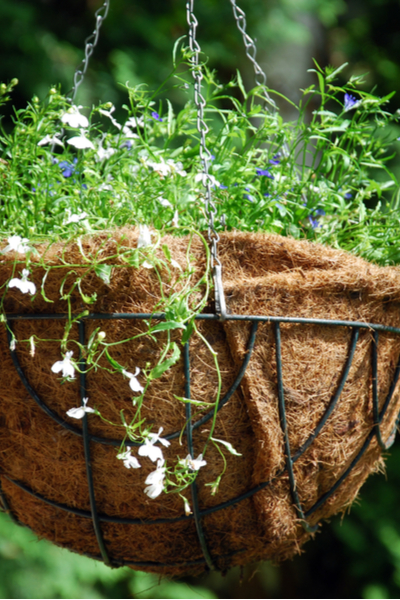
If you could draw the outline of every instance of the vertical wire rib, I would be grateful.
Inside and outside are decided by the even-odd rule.
[[[369,434],[361,449],[352,461],[348,468],[346,470],[330,489],[322,496],[318,500],[307,512],[306,516],[310,515],[318,509],[336,490],[347,477],[360,459],[367,449],[375,433],[374,427]],[[383,406],[379,414],[379,422],[381,422],[385,415],[400,377],[400,357],[399,357],[391,385]],[[396,428],[399,422],[400,415],[396,422]],[[389,446],[386,443],[386,448]]]
[[[201,548],[207,565],[210,570],[216,570],[209,552],[202,525],[198,500],[196,480],[191,483],[191,489],[193,512],[197,533]],[[189,454],[194,458],[193,437],[193,428],[191,416],[191,403],[189,402],[185,404],[186,416],[186,435]],[[190,365],[189,342],[184,345],[183,351],[184,361],[185,387],[185,397],[190,400],[191,396],[190,381]]]
[[[348,377],[354,356],[359,336],[359,327],[353,327],[348,357],[346,361],[340,382],[336,391],[323,416],[314,431],[305,442],[297,451],[293,457],[293,462],[296,462],[319,434],[323,427],[335,408],[342,392]]]
[[[382,418],[379,414],[378,376],[378,351],[379,333],[375,329],[373,336],[371,364],[372,362],[372,379],[373,401],[373,407],[374,429],[376,437],[380,447],[384,450],[387,450],[394,442],[399,418],[397,418],[394,428],[386,443],[383,439],[380,426]]]
[[[100,522],[98,516],[95,497],[90,450],[90,444],[88,428],[88,420],[87,413],[85,413],[82,422],[82,427],[85,461],[91,511],[94,530],[102,558],[105,564],[109,566],[113,566],[108,554],[103,537]],[[82,407],[85,407],[86,391],[86,377],[85,370],[86,364],[84,359],[81,354],[79,363],[80,371],[80,394]],[[79,321],[79,343],[85,345],[85,326],[83,321]]]
[[[375,434],[379,444],[382,449],[386,449],[386,445],[382,438],[380,426],[379,409],[378,386],[378,351],[379,335],[378,331],[374,331],[373,334],[371,363],[372,363],[372,381],[373,403],[373,413]]]
[[[277,377],[278,395],[278,403],[280,423],[284,438],[284,442],[286,458],[286,467],[288,472],[291,495],[299,515],[303,528],[308,532],[312,533],[316,531],[319,525],[311,526],[307,523],[296,488],[296,484],[293,467],[286,417],[284,391],[283,387],[282,370],[281,341],[280,322],[274,323],[276,350]]]

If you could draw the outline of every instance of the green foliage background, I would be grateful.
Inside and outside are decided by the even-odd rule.
[[[6,515],[0,514],[0,598],[356,598],[399,598],[400,588],[400,446],[397,442],[387,459],[387,477],[373,476],[364,487],[361,499],[342,522],[339,516],[331,520],[296,559],[278,566],[264,564],[229,573],[225,578],[218,574],[210,574],[199,579],[175,582],[123,569],[113,572],[102,565],[38,541],[33,534],[12,524]],[[350,63],[344,77],[367,72],[366,90],[376,87],[381,96],[400,88],[400,37],[398,33],[400,3],[395,0],[240,0],[248,15],[248,30],[258,41],[260,59],[269,77],[269,85],[294,98],[299,87],[308,85],[306,70],[312,67],[313,55],[321,65]],[[60,82],[66,92],[71,85],[74,69],[81,59],[84,39],[94,28],[93,12],[102,3],[95,0],[70,0],[64,4],[58,0],[0,0],[0,81],[8,81],[17,76],[20,82],[14,96],[15,106],[23,106],[35,94],[43,98],[51,85]],[[186,33],[185,1],[180,0],[112,0],[110,14],[102,29],[99,45],[95,52],[87,78],[80,91],[78,103],[86,105],[99,101],[111,101],[118,106],[124,101],[124,93],[118,84],[128,81],[131,86],[144,82],[153,88],[169,74],[173,41]],[[196,11],[199,21],[199,40],[212,68],[217,67],[221,80],[228,81],[238,66],[250,85],[253,80],[232,18],[229,0],[198,0]],[[392,99],[392,110],[399,106],[399,93]],[[174,100],[179,103],[181,94],[177,87]],[[304,79],[300,81],[298,71],[301,66]]]

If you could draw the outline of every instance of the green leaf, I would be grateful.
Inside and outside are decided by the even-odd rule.
[[[171,261],[171,254],[168,246],[164,244],[162,246],[162,250],[163,250],[165,257],[166,255],[167,260]]]
[[[173,350],[172,356],[152,369],[149,376],[150,379],[155,379],[159,377],[179,360],[180,356],[180,352],[179,348],[175,342],[171,342],[171,346]]]
[[[168,322],[163,322],[156,325],[149,330],[149,333],[155,333],[160,331],[171,330],[179,328],[183,329],[185,327],[182,323],[174,321],[166,321]]]
[[[90,351],[91,346],[92,346],[94,341],[97,334],[100,330],[100,327],[97,327],[91,335],[87,344],[87,347]]]
[[[228,451],[232,454],[236,456],[242,456],[242,454],[238,453],[229,442],[223,440],[217,439],[212,437],[211,440],[214,442],[222,444],[223,446],[227,448]]]
[[[348,62],[345,62],[326,77],[326,82],[330,82],[334,80],[337,74],[338,75],[347,65],[348,67]]]
[[[103,264],[99,264],[97,265],[96,265],[94,270],[95,270],[96,275],[100,278],[108,285],[110,284],[111,274],[112,270],[112,266],[111,265]]]
[[[198,406],[214,406],[214,403],[204,402],[206,401],[200,401],[183,397],[178,396],[174,395],[175,398],[180,401],[186,404],[192,404]]]
[[[182,337],[181,341],[182,345],[186,344],[189,340],[192,334],[194,329],[193,322],[191,321],[189,322],[188,322],[184,332],[182,335]]]
[[[246,101],[247,95],[243,82],[240,72],[237,69],[237,78],[238,86],[243,95]]]
[[[106,357],[110,363],[118,372],[122,373],[122,372],[124,369],[124,367],[122,366],[110,356],[110,355],[107,348],[105,350]]]

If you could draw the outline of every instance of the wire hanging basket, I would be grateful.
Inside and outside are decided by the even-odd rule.
[[[58,341],[70,316],[55,292],[51,313],[42,298],[23,301],[10,290],[5,301],[6,327],[2,333],[0,388],[0,498],[4,510],[18,523],[32,528],[38,535],[113,567],[125,566],[170,575],[196,574],[207,569],[223,571],[256,560],[290,558],[317,529],[321,520],[349,507],[367,476],[382,467],[381,453],[394,442],[400,406],[398,383],[400,372],[400,318],[398,312],[400,274],[396,269],[376,267],[348,254],[306,242],[259,234],[215,232],[204,128],[202,124],[201,75],[195,63],[194,68],[207,205],[210,222],[210,242],[214,271],[215,297],[195,319],[203,336],[218,354],[222,370],[222,393],[216,411],[178,402],[177,397],[207,401],[218,385],[211,360],[197,340],[190,338],[183,347],[182,358],[159,379],[144,409],[155,430],[163,426],[165,439],[171,443],[166,456],[173,457],[185,450],[193,459],[198,453],[216,416],[216,433],[237,449],[236,455],[222,457],[214,448],[207,456],[207,472],[200,471],[190,486],[190,514],[185,514],[178,496],[166,495],[151,501],[142,494],[146,470],[136,476],[115,461],[115,448],[136,446],[134,442],[116,437],[114,429],[84,413],[81,426],[64,416],[78,395],[84,409],[88,395],[95,398],[110,421],[127,405],[126,384],[116,383],[106,371],[86,373],[86,356],[79,357],[80,374],[74,384],[61,387],[49,380],[50,367],[59,357]],[[144,321],[164,322],[166,314],[153,311],[157,301],[155,274],[143,268],[134,271],[126,266],[111,283],[99,289],[99,280],[87,278],[85,293],[97,292],[99,298],[88,311],[77,295],[72,306],[76,315],[70,335],[83,347],[99,326],[111,340],[125,339],[142,330]],[[123,344],[119,351],[127,365],[153,364],[156,340]],[[57,249],[49,258],[59,267],[48,274],[47,289],[58,290],[66,272],[61,259],[68,253],[74,265],[80,263],[76,243]],[[47,339],[33,358],[24,347],[13,346],[13,339],[27,339],[33,335]],[[258,78],[262,78],[240,9],[231,1]],[[183,263],[188,240],[166,237],[165,243]],[[195,271],[199,281],[204,273],[204,252],[194,243]],[[226,469],[218,494],[205,485],[222,467]],[[196,45],[193,1],[187,4],[193,49]],[[32,258],[32,279],[40,286],[44,268]],[[137,247],[138,231],[122,232],[129,246]],[[10,264],[4,261],[0,271],[1,285],[10,278]],[[82,243],[96,249],[103,241],[100,235]],[[104,14],[97,15],[97,36]]]

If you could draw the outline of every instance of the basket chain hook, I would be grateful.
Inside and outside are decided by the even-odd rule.
[[[205,189],[205,209],[208,220],[208,236],[211,248],[211,265],[213,270],[213,274],[215,291],[215,309],[221,320],[226,319],[226,309],[225,298],[222,281],[222,269],[220,261],[218,257],[218,243],[220,238],[215,228],[215,218],[217,210],[211,194],[212,178],[209,173],[210,163],[212,159],[211,155],[206,143],[206,135],[209,129],[204,119],[204,110],[206,102],[201,90],[201,85],[203,78],[203,74],[199,58],[201,50],[200,46],[196,39],[196,31],[198,22],[194,14],[194,0],[188,0],[186,5],[187,15],[187,20],[189,27],[189,46],[192,54],[190,59],[192,75],[194,80],[194,100],[197,110],[197,128],[200,135],[200,158],[202,163],[203,173],[202,182]]]

